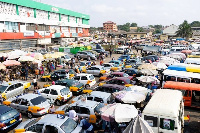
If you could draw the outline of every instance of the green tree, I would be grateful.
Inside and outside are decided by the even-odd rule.
[[[200,22],[198,21],[194,21],[189,25],[192,27],[200,27]]]
[[[130,27],[137,27],[137,23],[131,23]]]
[[[183,23],[179,25],[178,31],[176,33],[177,35],[184,38],[188,38],[191,37],[192,33],[192,30],[190,24],[188,24],[187,20],[183,20],[185,21]]]
[[[123,30],[128,32],[129,30],[130,32],[130,23],[127,23],[123,25],[118,25],[118,30]]]
[[[137,32],[144,32],[144,29],[142,27],[138,27],[137,30]]]

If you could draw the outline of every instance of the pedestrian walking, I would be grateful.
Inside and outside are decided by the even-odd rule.
[[[110,55],[110,59],[112,55],[112,49],[110,47],[109,51]]]

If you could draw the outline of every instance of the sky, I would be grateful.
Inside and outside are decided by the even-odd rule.
[[[190,23],[193,21],[200,21],[200,7],[199,9],[200,1],[198,0],[97,0],[43,0],[37,0],[43,3],[55,6],[82,13],[90,15],[90,27],[102,27],[104,22],[108,21],[112,21],[120,25],[130,22],[130,23],[134,22],[138,24],[138,26],[146,26],[151,25],[160,24],[165,26],[173,24],[177,25],[181,24],[185,19]]]

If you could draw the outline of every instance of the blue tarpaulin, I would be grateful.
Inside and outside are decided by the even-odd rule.
[[[186,68],[186,66],[174,65],[170,65],[167,69],[171,70],[182,71],[187,71]]]

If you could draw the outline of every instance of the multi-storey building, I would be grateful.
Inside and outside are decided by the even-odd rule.
[[[22,47],[29,47],[34,46],[37,44],[44,44],[54,42],[59,43],[64,42],[66,38],[79,37],[89,37],[89,29],[90,27],[89,22],[90,18],[89,15],[84,14],[57,7],[34,1],[30,0],[0,0],[0,50],[4,48],[14,48],[19,46],[17,45],[22,45]]]
[[[106,21],[108,22],[103,23],[103,29],[109,32],[118,31],[116,23],[115,23],[111,21]]]

